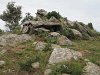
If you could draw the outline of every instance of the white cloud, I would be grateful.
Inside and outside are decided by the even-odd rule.
[[[100,1],[98,0],[12,0],[16,2],[16,4],[21,5],[23,6],[22,11],[23,11],[23,15],[27,12],[33,13],[31,14],[35,16],[36,10],[39,9],[43,8],[44,9],[48,11],[50,11],[54,10],[60,12],[61,15],[68,17],[68,19],[72,20],[76,20],[84,22],[84,23],[93,22],[94,26],[95,29],[99,31],[100,31],[100,20],[99,22],[100,18]],[[0,8],[1,6],[0,11],[1,14],[2,12],[2,11],[6,9],[6,6],[9,1],[13,1],[11,0],[0,0]],[[1,25],[5,24],[0,21],[0,28],[5,28],[2,26]]]

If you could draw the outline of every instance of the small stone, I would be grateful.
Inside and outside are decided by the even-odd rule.
[[[32,63],[32,67],[35,69],[38,69],[40,67],[40,63],[38,62],[34,62],[36,63]]]
[[[90,60],[86,59],[83,60],[86,62],[90,62]]]
[[[47,43],[43,42],[38,42],[33,44],[35,44],[35,50],[37,50],[41,51],[45,49]]]
[[[44,71],[44,75],[48,75],[53,71],[51,69],[47,69]]]
[[[4,65],[5,63],[6,62],[1,60],[0,62],[0,66]]]
[[[56,32],[52,32],[48,34],[50,35],[48,36],[52,37],[56,37],[56,38],[60,37],[60,34]]]

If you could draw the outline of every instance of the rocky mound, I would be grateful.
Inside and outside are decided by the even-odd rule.
[[[32,21],[27,21],[22,24],[23,26],[22,32],[24,33],[33,34],[35,33],[35,29],[38,28],[43,28],[48,30],[52,32],[60,32],[58,33],[63,34],[67,36],[68,37],[70,38],[69,39],[72,37],[74,38],[77,39],[81,39],[79,38],[84,39],[92,39],[90,38],[96,35],[96,32],[93,28],[92,24],[91,22],[91,27],[89,24],[85,24],[81,22],[73,21],[71,21],[65,18],[61,17],[58,13],[54,12],[51,12],[51,15],[50,12],[48,12],[42,9],[38,9],[40,10],[37,10],[36,16],[34,20]],[[49,20],[48,18],[49,16]],[[71,36],[71,37],[70,37],[68,36]],[[55,16],[56,15],[58,16]]]

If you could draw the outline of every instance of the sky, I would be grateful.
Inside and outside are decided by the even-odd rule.
[[[93,26],[95,29],[96,30],[100,32],[100,0],[0,0],[0,14],[2,14],[2,13],[6,8],[7,3],[12,1],[16,2],[16,5],[21,5],[22,7],[22,15],[24,18],[25,14],[25,13],[30,12],[31,14],[31,15],[35,16],[35,14],[38,8],[39,9],[44,9],[49,12],[50,11],[56,11],[60,13],[63,17],[67,17],[69,20],[73,21],[77,21],[82,22],[86,24],[90,22],[94,23],[93,24]],[[4,23],[1,19],[0,21],[0,29],[5,29],[5,21]]]

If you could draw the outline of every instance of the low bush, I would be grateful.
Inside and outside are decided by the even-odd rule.
[[[84,61],[79,60],[77,61],[73,60],[69,62],[65,62],[57,64],[52,67],[52,73],[49,75],[62,75],[63,73],[67,74],[76,75],[81,75],[82,73],[83,68],[85,65],[86,64],[82,62]]]
[[[48,36],[44,38],[44,41],[51,44],[56,44],[57,42],[57,38],[55,37],[48,37]]]
[[[66,36],[70,39],[75,39],[75,36],[72,30],[68,28],[67,29],[63,29],[62,34]]]
[[[29,59],[18,63],[20,67],[20,69],[26,71],[30,72],[33,71],[32,64],[33,63],[39,61],[41,59],[37,56],[34,57]]]
[[[16,26],[14,30],[13,29],[12,33],[17,34],[21,34],[21,26]]]

